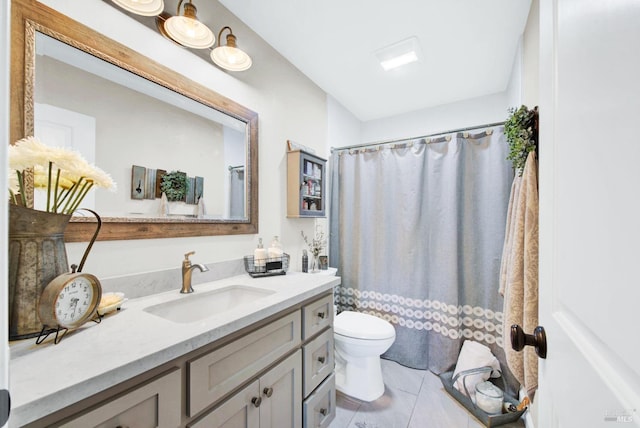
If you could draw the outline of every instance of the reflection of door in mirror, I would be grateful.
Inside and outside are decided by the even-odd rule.
[[[89,128],[71,143],[89,160],[111,175],[118,186],[118,192],[99,192],[95,194],[94,208],[102,215],[108,217],[145,218],[158,216],[161,200],[153,198],[135,199],[131,197],[133,165],[142,166],[150,170],[181,171],[192,177],[203,177],[202,205],[206,207],[205,219],[246,219],[245,204],[247,194],[245,185],[234,186],[235,196],[231,196],[232,187],[228,185],[228,165],[245,165],[247,157],[247,136],[245,123],[175,93],[38,32],[36,39],[36,58],[35,101],[38,106],[35,110],[36,135],[45,143],[58,145],[64,129],[75,129],[75,124],[51,115],[53,110],[66,112],[72,117],[76,115],[94,123],[93,136]],[[171,202],[170,214],[191,217],[198,217],[198,207],[195,203]],[[90,146],[94,145],[94,155],[86,156],[78,144]],[[236,207],[232,212],[231,201],[242,200]],[[57,125],[42,126],[56,121]]]
[[[34,103],[34,134],[39,137],[42,142],[50,146],[70,148],[78,152],[90,163],[95,164],[95,119],[89,116],[47,104]],[[36,188],[34,194],[34,208],[46,211],[46,195],[44,190]],[[95,192],[89,192],[82,202],[82,208],[95,209]]]

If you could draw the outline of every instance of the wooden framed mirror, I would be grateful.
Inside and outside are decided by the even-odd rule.
[[[67,113],[80,115],[83,123],[92,123],[85,132],[89,152],[95,152],[95,159],[88,159],[110,174],[118,184],[118,192],[112,196],[102,189],[96,192],[92,207],[102,216],[103,224],[98,240],[138,239],[258,233],[258,114],[239,104],[33,0],[12,0],[11,86],[10,103],[11,124],[10,141],[14,142],[25,136],[57,138],[59,122],[67,127]],[[137,192],[142,194],[143,180],[135,177],[135,167],[150,171],[180,171],[200,180],[199,205],[185,198],[163,213],[159,213],[160,195],[152,190],[153,183],[148,183],[146,197],[134,197]],[[88,241],[95,230],[95,219],[75,215],[67,227],[64,239],[68,242]]]

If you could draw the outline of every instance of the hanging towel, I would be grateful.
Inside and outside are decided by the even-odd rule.
[[[500,292],[504,297],[503,341],[507,364],[513,374],[531,397],[537,388],[538,382],[538,358],[533,347],[526,347],[522,352],[516,352],[511,348],[510,329],[513,324],[519,324],[527,334],[532,334],[538,323],[538,207],[537,162],[534,152],[529,152],[522,176],[514,179],[509,206],[500,276]]]

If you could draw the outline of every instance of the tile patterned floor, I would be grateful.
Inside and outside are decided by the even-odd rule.
[[[337,414],[329,428],[483,428],[482,424],[444,390],[439,378],[431,372],[407,368],[394,362],[382,359],[383,376],[386,388],[384,396],[373,402],[363,402],[341,394],[337,393]],[[522,428],[525,424],[521,421],[501,426],[505,428]]]

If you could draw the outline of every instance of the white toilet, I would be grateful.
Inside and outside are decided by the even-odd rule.
[[[365,401],[372,401],[382,396],[385,389],[381,373],[380,355],[387,351],[394,342],[396,335],[394,327],[388,322],[380,318],[367,314],[350,311],[343,311],[334,318],[334,331],[336,374],[336,389],[349,396]]]

